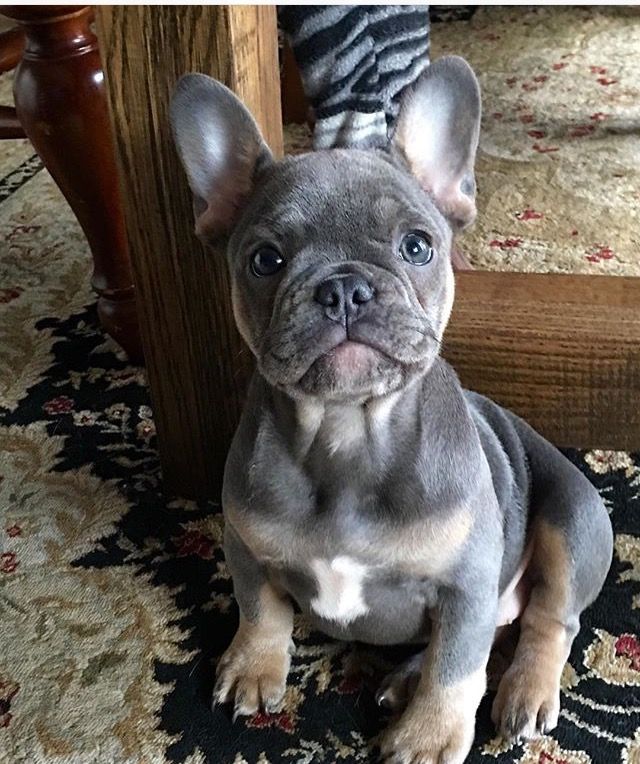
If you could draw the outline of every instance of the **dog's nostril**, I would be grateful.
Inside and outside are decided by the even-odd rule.
[[[359,275],[350,275],[344,282],[345,296],[347,301],[354,305],[361,305],[370,301],[374,295],[374,291],[372,287],[366,279]]]
[[[369,284],[357,286],[354,291],[352,297],[352,302],[359,305],[365,303],[369,301],[373,298],[373,290]]]
[[[315,300],[320,304],[326,307],[338,307],[341,301],[342,294],[341,293],[342,286],[340,282],[332,279],[321,283],[317,288],[315,294]]]

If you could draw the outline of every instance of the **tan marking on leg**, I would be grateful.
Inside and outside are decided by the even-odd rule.
[[[255,559],[262,563],[277,563],[283,566],[289,559],[291,554],[296,548],[292,541],[292,536],[290,529],[282,528],[272,522],[261,522],[256,514],[250,515],[233,502],[228,501],[225,505],[225,522],[229,523],[242,542],[249,550]]]
[[[384,738],[381,747],[383,755],[395,762],[446,762],[450,764],[463,764],[474,740],[476,710],[486,689],[486,672],[483,666],[454,685],[444,686],[436,683],[426,668],[414,696],[407,709],[398,722],[389,729]]]
[[[397,723],[392,726],[386,734],[381,745],[382,753],[395,762],[428,762],[454,764],[463,764],[474,739],[476,712],[486,688],[486,664],[489,654],[479,668],[457,682],[449,685],[442,684],[439,677],[440,656],[446,648],[442,630],[439,626],[438,621],[434,621],[432,637],[426,651],[420,678],[412,699]]]
[[[454,563],[468,538],[473,526],[474,519],[472,513],[466,506],[443,518],[430,518],[425,521],[411,525],[396,534],[386,536],[382,546],[389,564],[410,576],[429,577],[440,575]]]
[[[538,520],[534,529],[534,552],[531,569],[533,578],[533,586],[530,599],[521,619],[521,632],[513,662],[501,680],[491,716],[505,737],[529,737],[552,730],[557,724],[559,709],[560,678],[569,653],[573,637],[568,628],[571,576],[569,555],[562,531],[543,520]]]
[[[267,711],[274,711],[280,703],[284,695],[292,648],[293,610],[290,602],[279,595],[271,584],[265,583],[259,592],[259,613],[255,621],[250,621],[241,614],[238,629],[231,644],[220,660],[217,667],[217,680],[213,698],[214,703],[224,703],[233,698],[235,703],[235,715],[252,715],[262,708]]]

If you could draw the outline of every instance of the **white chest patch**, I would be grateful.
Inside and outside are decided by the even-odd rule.
[[[334,406],[326,409],[321,428],[321,432],[328,446],[329,454],[333,456],[340,451],[348,451],[358,447],[366,436],[366,431],[364,414],[360,406],[348,405],[346,406]]]
[[[368,612],[368,608],[364,601],[362,591],[362,584],[367,572],[367,567],[345,556],[340,556],[331,560],[317,559],[312,560],[311,567],[315,575],[319,594],[311,601],[311,606],[318,615],[328,620],[339,621],[346,624],[352,621],[357,617]]]

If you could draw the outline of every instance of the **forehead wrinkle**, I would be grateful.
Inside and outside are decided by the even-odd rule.
[[[364,235],[374,239],[391,237],[402,223],[418,227],[421,222],[442,246],[447,240],[447,225],[424,190],[400,168],[380,157],[354,151],[338,153],[336,149],[336,154],[312,155],[283,161],[263,186],[247,222],[247,229],[254,222],[269,230],[290,248],[296,249],[307,238],[323,240],[328,243]]]
[[[290,227],[300,227],[305,223],[308,213],[303,207],[302,200],[300,196],[296,194],[290,194],[285,199],[276,201],[267,205],[260,216],[260,222],[271,228],[283,227],[283,224]]]
[[[431,216],[428,211],[424,206],[416,204],[412,200],[402,197],[394,196],[387,194],[385,196],[377,198],[374,202],[374,215],[376,220],[380,220],[389,221],[392,225],[401,221],[411,219],[415,220],[426,219],[431,223]]]
[[[377,198],[373,206],[375,219],[378,223],[378,227],[389,231],[390,236],[400,234],[403,228],[416,227],[422,227],[433,236],[434,242],[437,246],[441,246],[447,242],[446,228],[442,224],[439,215],[436,210],[432,210],[427,200],[422,204],[415,200],[404,195],[387,194]]]
[[[307,215],[293,194],[284,200],[272,202],[272,198],[265,198],[260,208],[253,211],[236,240],[236,246],[240,248],[262,241],[277,243],[283,245],[297,234],[303,235],[307,227]]]

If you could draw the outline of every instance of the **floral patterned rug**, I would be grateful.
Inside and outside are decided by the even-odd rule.
[[[0,764],[244,764],[374,762],[377,737],[387,721],[372,696],[380,677],[405,654],[405,650],[355,649],[312,632],[301,617],[296,622],[297,649],[283,712],[232,722],[229,709],[209,710],[215,662],[232,637],[238,615],[221,551],[221,517],[216,503],[202,504],[164,497],[144,371],[131,365],[99,331],[89,284],[89,252],[75,220],[26,141],[1,143],[0,169]],[[482,9],[469,19],[433,25],[434,48],[462,51],[480,72],[488,105],[480,162],[481,222],[462,242],[476,263],[499,267],[633,273],[638,269],[637,158],[639,111],[640,20],[634,9]],[[559,727],[550,735],[524,745],[505,746],[495,738],[489,719],[491,692],[482,703],[471,762],[535,764],[640,763],[640,455],[594,451],[569,455],[601,490],[616,529],[615,560],[602,595],[587,612],[563,676],[563,708]],[[583,136],[568,137],[566,125],[580,111],[609,115]],[[596,243],[613,254],[590,261],[584,252]],[[517,117],[519,99],[526,99],[533,123]],[[0,77],[0,102],[9,102],[10,81]],[[551,86],[553,76],[567,88],[561,98]],[[502,668],[497,658],[492,665],[492,688]],[[541,153],[524,141],[559,150]],[[568,222],[580,232],[575,237],[563,227]],[[598,78],[619,80],[609,85],[597,84]]]

